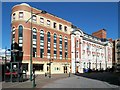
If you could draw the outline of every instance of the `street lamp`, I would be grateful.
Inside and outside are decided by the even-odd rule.
[[[32,82],[32,68],[33,70],[32,61],[32,28],[33,16],[35,15],[42,14],[46,14],[47,12],[46,11],[42,11],[39,13],[33,13],[32,6],[31,9],[31,17],[25,22],[27,23],[31,18],[31,32],[30,45],[30,79]]]
[[[49,61],[49,78],[51,78],[51,64],[53,60],[53,59],[50,58]]]

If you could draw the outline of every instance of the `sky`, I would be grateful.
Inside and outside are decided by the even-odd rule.
[[[82,31],[88,33],[88,34],[92,34],[92,33],[104,28],[107,32],[107,38],[112,38],[114,40],[118,38],[118,3],[116,2],[25,2],[27,3],[31,6],[41,10],[44,10],[55,15],[68,21],[79,28],[81,28]],[[4,47],[10,48],[11,42],[11,15],[12,7],[17,4],[21,4],[23,2],[3,2],[2,5],[2,46],[0,46],[0,48],[6,48]]]

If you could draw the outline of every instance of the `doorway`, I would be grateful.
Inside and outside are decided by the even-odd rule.
[[[67,73],[67,66],[64,66],[64,73]]]

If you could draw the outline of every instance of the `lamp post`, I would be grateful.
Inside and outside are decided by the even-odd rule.
[[[27,23],[31,18],[31,32],[30,45],[30,79],[32,82],[32,68],[33,70],[32,61],[32,28],[33,16],[35,15],[42,14],[46,14],[47,12],[46,11],[42,11],[39,13],[33,13],[32,6],[31,9],[31,17],[25,22]]]
[[[49,78],[51,78],[51,64],[53,60],[53,59],[50,58],[49,61]]]

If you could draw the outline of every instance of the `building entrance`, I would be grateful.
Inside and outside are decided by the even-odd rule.
[[[67,73],[67,66],[62,67],[64,68],[64,73]]]

